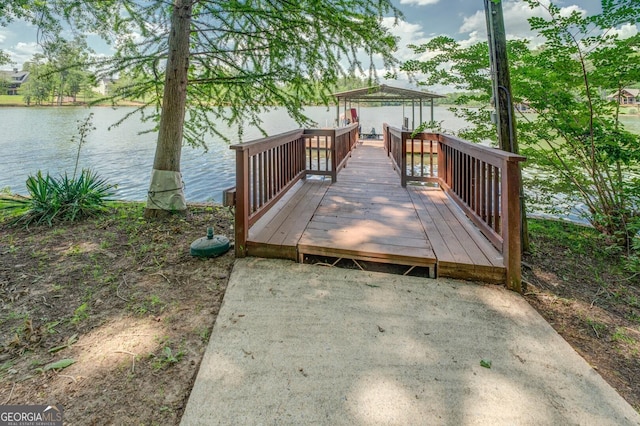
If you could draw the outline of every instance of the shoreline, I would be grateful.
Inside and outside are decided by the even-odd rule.
[[[132,102],[120,103],[116,104],[104,103],[99,103],[93,104],[86,102],[64,103],[60,105],[44,104],[39,105],[31,104],[33,105],[28,105],[23,102],[9,103],[0,103],[0,108],[4,107],[11,108],[21,107],[26,108],[57,108],[80,107],[137,107],[144,106],[144,104],[140,102]]]

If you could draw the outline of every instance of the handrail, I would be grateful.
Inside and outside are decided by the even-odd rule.
[[[307,164],[307,173],[313,175],[324,175],[331,176],[332,182],[336,182],[339,170],[343,168],[352,150],[354,149],[357,142],[357,134],[358,124],[355,123],[345,127],[334,129],[304,129],[304,136],[307,141],[307,149],[309,153]]]
[[[521,281],[520,261],[521,257],[520,236],[521,218],[519,162],[526,161],[525,157],[493,148],[467,142],[449,135],[425,132],[411,136],[411,133],[384,124],[385,147],[393,162],[404,187],[408,181],[437,182],[475,224],[479,229],[503,255],[507,278],[507,287],[520,291]]]
[[[300,129],[265,138],[234,145],[229,148],[236,150],[235,226],[235,251],[237,257],[247,256],[246,244],[250,227],[273,207],[278,200],[296,183],[310,174],[330,176],[335,183],[339,171],[344,165],[351,151],[357,144],[357,123],[340,129]]]
[[[438,135],[431,133],[418,133],[412,137],[411,132],[398,129],[390,126],[385,123],[383,126],[383,138],[385,142],[385,147],[394,164],[394,169],[398,171],[401,179],[401,184],[404,188],[409,181],[420,182],[438,182],[437,171]]]
[[[246,256],[246,244],[249,228],[261,217],[298,181],[304,178],[306,173],[305,162],[305,145],[303,136],[303,130],[296,130],[278,135],[231,146],[236,152],[235,252],[238,257]]]

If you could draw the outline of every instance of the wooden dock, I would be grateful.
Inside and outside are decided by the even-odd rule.
[[[409,185],[404,188],[382,141],[365,140],[359,142],[335,182],[311,178],[297,182],[269,211],[249,228],[246,249],[248,255],[302,260],[309,255],[358,260],[372,262],[427,268],[430,276],[452,277],[505,283],[505,269],[503,256],[471,222],[454,201],[439,187],[423,185]]]

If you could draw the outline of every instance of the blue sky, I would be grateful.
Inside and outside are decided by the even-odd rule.
[[[446,34],[464,42],[472,42],[486,39],[486,31],[483,4],[483,0],[395,0],[396,4],[404,14],[405,18],[400,24],[392,28],[392,32],[400,37],[400,48],[397,55],[400,60],[416,57],[406,46],[411,43],[419,44],[434,36]],[[0,49],[11,54],[18,67],[39,50],[36,29],[23,23],[16,22],[7,27],[0,27]],[[507,32],[509,37],[521,37],[534,39],[529,29],[526,19],[534,15],[543,16],[542,11],[531,11],[523,0],[505,0],[503,4]],[[576,9],[588,14],[600,13],[600,0],[555,0],[556,4],[569,10]],[[108,47],[103,43],[93,40],[94,48],[100,53],[109,54]],[[636,26],[623,29],[627,33],[637,33]],[[385,22],[391,25],[393,20],[389,19]],[[3,68],[10,69],[11,65]]]

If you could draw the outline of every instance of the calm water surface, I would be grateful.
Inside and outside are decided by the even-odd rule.
[[[139,133],[148,129],[149,125],[141,122],[137,117],[132,117],[116,128],[107,129],[133,109],[100,107],[91,109],[71,107],[19,108],[0,108],[0,153],[0,189],[8,187],[14,192],[26,194],[25,182],[28,176],[40,170],[56,175],[66,172],[72,174],[77,150],[77,143],[71,140],[77,133],[77,121],[85,118],[90,112],[94,113],[93,123],[96,128],[82,147],[79,168],[92,168],[110,182],[117,185],[116,198],[128,200],[145,200],[148,188],[155,150],[157,133]],[[219,139],[210,138],[206,142],[209,148],[206,153],[203,149],[183,148],[181,165],[187,201],[221,201],[222,190],[235,185],[235,152],[229,149],[229,144]],[[411,108],[393,107],[359,108],[362,130],[368,133],[373,126],[380,133],[383,121],[396,126],[401,126],[403,115],[412,119]],[[277,109],[262,115],[264,128],[270,135],[299,128],[283,109]],[[321,127],[332,127],[336,116],[335,108],[309,107],[305,112]],[[444,107],[435,107],[434,119],[441,122],[444,129],[456,131],[465,126],[465,122],[457,118]],[[633,116],[622,119],[629,130],[640,133],[640,118]],[[236,131],[220,123],[219,128],[234,143],[239,142]],[[244,131],[244,141],[262,137],[257,128],[248,127]],[[429,120],[429,107],[423,109],[423,120]],[[419,121],[419,113],[416,107],[415,120]]]
[[[26,194],[25,182],[28,176],[40,170],[56,175],[66,172],[72,175],[78,144],[71,139],[77,135],[77,121],[85,118],[90,112],[94,113],[93,123],[96,128],[89,136],[81,149],[79,167],[95,170],[110,182],[117,185],[116,198],[128,200],[145,200],[148,188],[155,150],[156,132],[139,134],[149,128],[149,124],[143,123],[136,117],[132,117],[116,128],[107,129],[133,109],[100,107],[88,108],[70,107],[18,108],[0,108],[0,153],[0,189],[8,187],[14,192]],[[219,139],[210,138],[206,141],[209,151],[183,147],[181,165],[187,201],[221,201],[222,190],[235,185],[235,152],[229,149],[229,144]],[[383,121],[399,127],[402,122],[403,107],[362,108],[360,112],[362,129],[368,131],[373,127],[380,133]],[[281,108],[262,115],[264,129],[271,135],[300,127]],[[335,121],[336,113],[334,108],[318,107],[308,107],[307,114],[321,127],[331,127]],[[445,108],[435,107],[435,120],[444,120],[444,128],[456,130],[465,125]],[[258,128],[246,128],[242,138],[246,141],[262,137]],[[221,124],[219,128],[234,143],[239,142],[236,130]],[[423,118],[429,120],[429,109],[424,107]],[[405,108],[405,116],[412,117],[411,108]],[[416,122],[420,116],[416,108]]]

